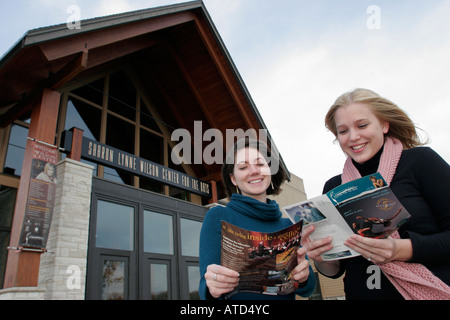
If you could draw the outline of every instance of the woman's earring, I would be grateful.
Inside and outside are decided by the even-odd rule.
[[[239,190],[237,186],[235,186],[236,188],[236,193],[239,194],[240,194]]]
[[[274,191],[274,186],[272,180],[271,182],[271,186]]]

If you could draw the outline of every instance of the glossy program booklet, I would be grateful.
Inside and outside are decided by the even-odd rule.
[[[289,227],[279,231],[271,233],[264,233],[243,229],[222,220],[222,238],[221,265],[236,271],[240,273],[240,279],[239,284],[232,293],[227,294],[228,297],[240,292],[251,292],[270,295],[285,295],[295,291],[298,287],[298,283],[292,280],[291,272],[297,265],[297,255],[296,253],[300,246],[303,221],[300,221]]]
[[[320,239],[331,235],[333,239],[333,249],[322,254],[323,260],[335,260],[361,255],[343,244],[350,235],[356,233],[363,236],[375,238],[385,238],[394,232],[409,219],[410,215],[402,205],[379,173],[375,173],[336,187],[324,195],[289,205],[282,208],[294,224],[302,220],[305,226],[314,224],[315,230],[309,237],[313,240]]]

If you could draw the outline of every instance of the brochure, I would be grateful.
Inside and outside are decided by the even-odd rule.
[[[410,215],[398,200],[379,172],[341,185],[321,196],[286,206],[282,208],[294,224],[302,220],[305,226],[313,224],[316,230],[310,235],[312,241],[332,235],[333,241],[333,249],[322,254],[323,260],[335,260],[361,255],[343,244],[350,235],[356,233],[363,236],[375,238],[385,238],[394,232],[409,219]]]
[[[234,270],[240,273],[240,281],[238,287],[232,292],[227,295],[229,297],[239,292],[251,292],[270,295],[285,295],[295,291],[298,287],[298,283],[292,280],[291,271],[297,266],[297,251],[300,246],[301,233],[303,221],[300,221],[289,227],[273,233],[265,233],[252,231],[241,228],[222,220],[222,238],[221,265]]]

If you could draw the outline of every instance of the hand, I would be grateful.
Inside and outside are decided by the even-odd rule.
[[[212,264],[207,267],[207,271],[204,276],[206,281],[207,286],[211,295],[215,298],[219,298],[223,294],[227,293],[231,291],[238,285],[239,281],[239,273],[235,271],[225,267],[216,264]]]
[[[315,262],[315,266],[322,274],[330,276],[335,276],[339,272],[340,268],[340,264],[339,260],[329,261],[324,261],[321,256],[325,252],[330,250],[333,248],[332,239],[330,236],[318,240],[312,241],[310,238],[311,233],[315,230],[314,224],[303,229],[302,234],[301,243],[302,247],[306,252],[309,258]]]
[[[412,245],[410,239],[394,239],[390,237],[383,239],[375,239],[358,235],[355,234],[349,237],[344,244],[359,253],[368,260],[378,264],[384,264],[395,260],[400,261],[409,261],[412,257]]]
[[[310,272],[309,271],[309,262],[306,258],[306,249],[301,247],[297,251],[297,261],[298,263],[296,267],[291,271],[294,280],[300,283],[303,283],[307,281],[309,277]]]
[[[310,239],[310,235],[315,229],[314,224],[303,229],[302,233],[301,244],[303,248],[305,248],[307,254],[309,258],[317,262],[323,262],[321,255],[325,252],[331,250],[333,247],[332,243],[332,239],[330,236],[317,240],[313,241]]]

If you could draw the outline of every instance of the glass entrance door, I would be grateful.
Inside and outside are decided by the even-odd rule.
[[[199,268],[198,247],[200,231],[206,208],[183,201],[94,178],[91,211],[90,233],[86,298],[103,300],[126,299],[160,300],[183,299],[198,299]]]
[[[177,231],[175,222],[177,214],[168,212],[162,213],[155,209],[144,209],[143,212],[142,236],[143,240],[143,251],[141,255],[141,276],[143,283],[141,290],[141,298],[147,300],[159,300],[178,299],[178,294],[176,285],[178,282],[176,268],[178,262],[178,258],[175,254],[178,250],[176,243],[176,237]]]
[[[137,226],[136,219],[139,204],[119,199],[113,199],[101,196],[92,198],[89,248],[88,263],[87,294],[87,298],[99,300],[125,300],[137,298],[134,288],[136,279],[134,270],[137,268],[136,235]]]

